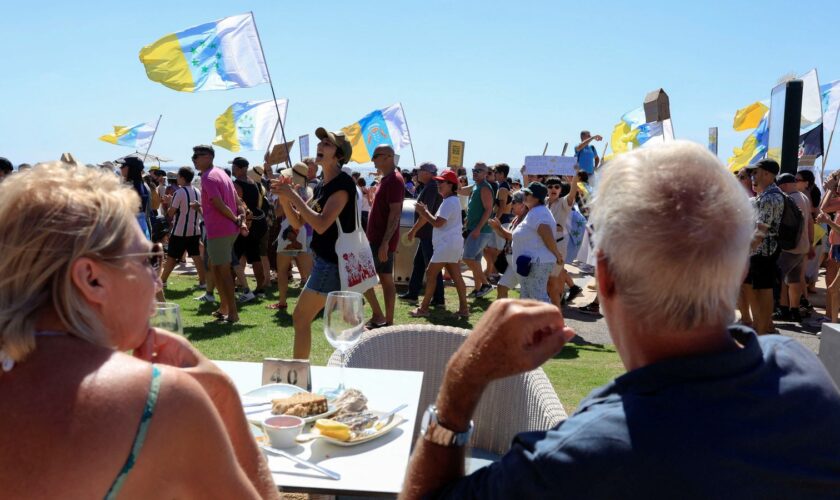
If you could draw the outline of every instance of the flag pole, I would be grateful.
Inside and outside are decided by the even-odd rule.
[[[159,127],[159,123],[162,117],[162,113],[158,119],[153,133],[150,139],[150,141],[142,160],[145,163],[147,157],[149,153],[151,147],[158,128]]]
[[[253,12],[251,10],[250,12],[259,43],[261,52],[266,69],[267,74],[278,118],[278,122],[281,132],[281,136],[284,146],[287,143],[285,135],[284,127],[277,100],[275,91],[266,59],[260,35],[258,30]],[[287,167],[291,169],[290,156],[287,150],[286,161]],[[276,125],[275,127],[275,134],[276,132]]]
[[[545,154],[546,154],[549,143],[547,142],[546,142],[542,155],[545,156]]]
[[[834,132],[836,128],[838,121],[838,116],[840,116],[840,111],[835,116],[835,122],[830,135],[828,143],[823,154],[822,166],[821,171],[821,178],[824,178],[824,174],[825,168],[827,161],[827,155],[830,149],[832,143]]]
[[[561,154],[561,156],[565,156],[565,154],[568,148],[569,144],[568,142],[565,142]]]
[[[401,102],[399,104],[401,109],[403,113],[403,117],[405,121],[406,126],[406,130],[408,134],[414,165],[416,168],[417,164],[416,159],[413,147],[413,140],[411,137],[410,130],[407,122],[407,118],[405,118],[405,112]]]

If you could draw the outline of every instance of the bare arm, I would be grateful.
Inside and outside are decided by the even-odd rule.
[[[383,236],[382,245],[387,245],[395,232],[399,226],[402,208],[402,202],[389,203],[389,213],[386,228]]]
[[[491,219],[487,222],[495,232],[500,236],[507,240],[512,240],[512,231],[505,229],[497,219]]]
[[[473,190],[474,184],[473,185],[469,185],[462,187],[458,189],[458,195],[466,196],[470,194],[471,194],[472,190]]]
[[[836,197],[833,191],[828,191],[824,196],[822,201],[821,201],[819,209],[821,212],[830,213],[840,210],[840,198]]]
[[[186,460],[165,460],[168,466],[186,465],[191,471],[185,471],[185,486],[228,497],[220,491],[237,492],[247,498],[255,498],[257,493],[264,498],[276,498],[277,491],[263,456],[257,447],[244,416],[238,394],[230,378],[203,356],[184,339],[168,332],[151,329],[146,342],[134,352],[136,357],[168,366],[164,373],[170,377],[161,386],[177,393],[167,406],[163,399],[160,406],[174,409],[178,413],[191,411],[201,414],[188,419],[191,425],[204,425],[210,428],[204,431],[194,428],[187,434],[175,429],[165,437],[166,442],[178,441],[180,435],[188,434],[187,439],[194,439],[202,444],[176,444],[179,451],[172,456],[179,456],[192,450],[196,455]],[[173,421],[156,412],[155,416],[164,421]],[[190,480],[188,476],[196,476],[200,480]]]
[[[552,229],[548,224],[540,224],[537,229],[538,234],[547,248],[555,257],[557,259],[557,263],[563,263],[562,254],[557,250],[557,246]]]
[[[488,188],[489,189],[482,189],[480,193],[482,203],[484,210],[480,219],[477,225],[471,233],[475,234],[474,238],[477,238],[481,229],[489,219],[492,213],[493,205],[492,190]]]
[[[414,225],[417,227],[421,226],[428,221],[433,227],[438,228],[443,226],[446,224],[447,220],[444,218],[436,216],[430,213],[426,205],[422,203],[418,202],[416,205],[416,210],[419,216],[418,222]],[[415,231],[414,226],[411,231]],[[422,220],[422,224],[420,224]]]
[[[574,332],[564,326],[562,315],[556,307],[538,302],[502,299],[495,301],[483,316],[472,333],[449,361],[436,402],[440,424],[459,433],[466,430],[484,389],[493,380],[533,369],[558,352],[567,340],[574,336]],[[460,447],[445,447],[430,443],[421,436],[416,443],[400,498],[407,499],[423,498],[462,477],[464,473],[464,449]]]
[[[509,207],[510,201],[510,191],[506,188],[500,188],[497,194],[497,200],[499,201],[497,209],[497,213],[502,214],[507,213]]]
[[[574,205],[578,191],[578,184],[576,176],[571,176],[567,178],[570,185],[570,192],[567,194],[566,199],[567,202],[570,207]],[[557,222],[565,225],[565,221],[562,222],[558,221]]]
[[[239,222],[237,215],[233,213],[220,197],[213,197],[211,200],[212,205],[225,217],[234,222],[237,223]]]

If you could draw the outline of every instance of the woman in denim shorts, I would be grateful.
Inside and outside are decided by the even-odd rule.
[[[311,324],[319,312],[323,309],[327,294],[341,289],[338,267],[338,259],[335,249],[338,233],[337,223],[341,223],[344,232],[355,231],[356,211],[356,185],[351,176],[341,171],[341,166],[348,162],[352,155],[352,148],[342,132],[329,132],[319,127],[315,133],[320,140],[317,146],[317,161],[323,169],[323,181],[315,188],[313,200],[306,204],[290,178],[282,178],[272,181],[272,191],[277,194],[284,212],[294,227],[300,227],[308,223],[314,230],[310,248],[314,258],[313,269],[299,298],[293,314],[295,336],[293,357],[297,359],[308,359],[311,351]]]

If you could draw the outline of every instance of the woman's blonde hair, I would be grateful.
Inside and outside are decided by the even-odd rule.
[[[49,306],[53,309],[71,334],[98,345],[109,346],[101,321],[76,288],[71,279],[71,265],[77,259],[84,256],[112,257],[124,251],[130,241],[135,221],[135,207],[140,204],[136,192],[121,184],[118,177],[103,171],[59,162],[37,164],[32,170],[8,177],[0,185],[0,244],[0,348],[15,361],[22,361],[35,347],[35,326],[42,311]]]

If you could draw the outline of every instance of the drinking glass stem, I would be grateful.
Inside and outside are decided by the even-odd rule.
[[[344,378],[345,356],[345,352],[343,348],[340,351],[340,357],[341,361],[340,366],[340,377],[339,381],[338,390],[341,394],[345,391]]]

